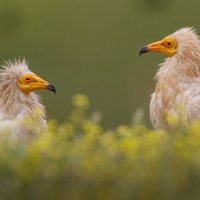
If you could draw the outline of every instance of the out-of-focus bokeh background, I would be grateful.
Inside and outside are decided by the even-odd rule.
[[[193,26],[200,32],[200,23],[199,14],[200,2],[195,0],[187,1],[183,0],[109,0],[93,1],[95,0],[36,0],[32,1],[22,0],[0,0],[0,63],[4,60],[23,57],[27,59],[33,71],[55,84],[57,88],[57,94],[53,95],[48,92],[41,92],[44,104],[46,105],[49,118],[54,118],[62,122],[70,111],[70,97],[76,93],[83,93],[89,96],[92,102],[91,110],[99,109],[103,114],[103,123],[105,127],[114,127],[120,123],[129,123],[131,117],[138,107],[144,108],[147,124],[149,123],[148,118],[148,110],[150,95],[153,92],[155,83],[153,79],[158,64],[163,61],[163,56],[156,54],[148,54],[141,57],[138,56],[138,50],[145,44],[159,39],[183,26]]]

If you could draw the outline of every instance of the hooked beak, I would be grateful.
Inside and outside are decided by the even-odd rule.
[[[144,46],[144,47],[140,49],[139,54],[140,57],[142,53],[143,54],[149,51],[147,46]]]
[[[53,92],[54,92],[54,95],[56,93],[56,89],[50,82],[47,86],[47,90],[49,90]]]
[[[25,75],[19,78],[18,81],[18,85],[21,91],[25,93],[25,94],[29,94],[31,92],[38,90],[46,89],[51,91],[55,93],[56,93],[56,88],[50,83],[49,83],[45,80],[35,74],[25,74]]]
[[[32,84],[30,84],[30,91],[31,89],[33,90],[37,90],[46,89],[51,91],[55,93],[54,94],[56,93],[56,88],[50,83],[49,83],[45,80],[41,78],[36,75],[34,76],[34,80]]]
[[[158,41],[147,45],[140,49],[139,53],[140,57],[142,53],[143,54],[147,52],[158,52],[165,53],[163,52],[165,48],[163,47],[162,42],[163,41]]]

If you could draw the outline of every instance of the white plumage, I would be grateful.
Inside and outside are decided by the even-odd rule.
[[[195,31],[191,28],[183,28],[166,37],[160,41],[150,44],[146,46],[141,49],[140,53],[144,53],[150,51],[156,51],[165,54],[168,58],[165,59],[165,62],[160,65],[156,77],[156,86],[155,91],[152,95],[150,105],[150,118],[153,126],[156,128],[162,127],[167,128],[171,128],[170,120],[173,119],[177,122],[184,124],[184,125],[197,120],[200,120],[200,41],[198,36]]]
[[[52,86],[29,70],[27,63],[23,60],[22,62],[18,61],[10,62],[6,62],[2,68],[0,72],[0,133],[8,132],[12,134],[10,135],[15,138],[24,138],[33,132],[37,131],[41,131],[46,128],[45,108],[40,102],[38,95],[31,91],[39,89],[44,89],[44,88],[52,90]],[[36,84],[40,84],[40,88],[39,85],[36,88]],[[24,88],[22,87],[26,88],[26,93]],[[55,93],[55,87],[54,90]]]

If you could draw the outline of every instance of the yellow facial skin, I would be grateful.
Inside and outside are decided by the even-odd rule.
[[[178,45],[175,39],[171,37],[167,36],[169,37],[166,37],[162,40],[149,44],[145,46],[141,49],[139,53],[140,55],[147,52],[159,52],[163,54],[168,57],[171,57],[175,55],[176,54]]]
[[[18,79],[17,83],[18,83],[19,88],[24,94],[28,95],[29,93],[34,91],[37,90],[47,89],[53,91],[55,93],[56,91],[54,86],[41,78],[34,74],[26,74],[24,75]]]

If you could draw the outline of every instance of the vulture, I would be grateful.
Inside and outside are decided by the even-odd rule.
[[[8,131],[12,138],[22,139],[29,137],[30,134],[37,131],[41,131],[46,130],[47,126],[45,114],[45,108],[40,101],[39,96],[33,91],[45,89],[55,92],[57,91],[54,86],[38,76],[36,74],[29,70],[27,62],[24,60],[20,61],[14,60],[16,61],[7,61],[2,67],[0,71],[0,134]]]
[[[151,97],[150,106],[150,119],[154,128],[163,128],[170,129],[176,124],[187,125],[193,122],[200,120],[200,41],[199,37],[196,32],[192,27],[184,27],[156,42],[151,43],[145,46],[140,50],[139,55],[148,52],[158,52],[163,54],[167,57],[162,64],[160,64],[155,78],[156,82],[155,90]]]

